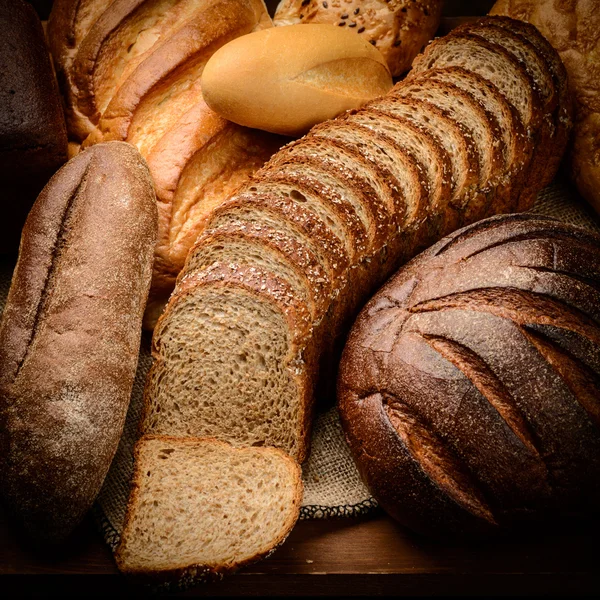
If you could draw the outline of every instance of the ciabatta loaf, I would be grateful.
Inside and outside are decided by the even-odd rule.
[[[152,286],[145,321],[147,327],[153,326],[172,289],[189,249],[202,229],[210,212],[237,189],[249,174],[261,166],[283,142],[282,138],[240,127],[225,120],[209,109],[203,99],[200,80],[206,62],[217,49],[234,38],[272,25],[262,0],[119,0],[109,3],[102,0],[55,0],[48,26],[48,38],[65,100],[68,130],[72,148],[109,140],[123,140],[135,145],[147,161],[156,186],[159,214],[159,240],[157,244]]]
[[[195,245],[154,336],[154,363],[147,382],[142,431],[155,435],[214,436],[236,445],[276,445],[301,461],[307,456],[311,408],[320,367],[322,381],[333,379],[329,368],[351,321],[366,299],[403,261],[454,228],[496,212],[529,207],[541,183],[538,160],[549,166],[548,156],[532,156],[531,149],[549,120],[555,128],[566,127],[544,103],[517,44],[498,44],[465,31],[433,43],[418,61],[419,73],[401,82],[386,96],[356,112],[317,126],[303,139],[283,149],[238,192],[215,212],[208,226],[220,237],[202,236]],[[535,60],[547,65],[550,59],[532,44]],[[552,80],[548,80],[550,98],[558,93]],[[477,25],[492,27],[493,18]],[[500,129],[507,126],[512,128],[507,136]],[[540,36],[533,28],[529,36]]]

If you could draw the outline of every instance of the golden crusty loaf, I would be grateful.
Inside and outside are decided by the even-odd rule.
[[[205,233],[192,249],[175,291],[154,333],[154,362],[146,386],[142,431],[158,435],[213,436],[238,445],[276,445],[301,461],[307,456],[313,396],[321,367],[321,381],[332,381],[330,368],[352,320],[368,296],[406,259],[452,230],[493,213],[530,208],[541,180],[529,181],[541,158],[532,158],[532,147],[546,121],[555,117],[543,104],[537,86],[510,49],[474,35],[465,39],[466,51],[454,41],[435,45],[436,60],[447,64],[453,56],[465,57],[458,69],[443,68],[445,79],[419,75],[399,84],[386,96],[341,117],[316,126],[306,137],[283,148],[212,216]],[[503,79],[507,76],[524,87],[515,91]],[[512,125],[512,136],[503,136],[499,127]],[[512,140],[516,135],[526,138],[522,145]],[[461,69],[477,74],[469,79]],[[547,61],[541,52],[535,60]],[[421,63],[429,60],[427,49]]]
[[[40,21],[31,5],[23,0],[0,0],[0,142],[0,179],[2,183],[2,218],[0,222],[0,252],[17,252],[21,230],[30,209],[40,191],[54,173],[67,160],[67,140],[65,122],[58,90]]]
[[[369,100],[386,93],[393,85],[389,70],[381,53],[365,40],[342,29],[325,25],[293,26],[281,28],[268,28],[236,39],[219,49],[208,62],[202,76],[202,89],[207,104],[220,115],[238,124],[292,136],[299,136],[307,132],[313,125],[334,117],[348,109],[359,108]]]
[[[533,23],[558,52],[566,68],[575,103],[574,117],[575,123],[572,147],[570,151],[570,174],[580,193],[600,213],[600,7],[600,2],[596,0],[580,0],[576,2],[559,3],[548,0],[531,1],[527,0],[500,0],[493,6],[491,14],[502,15]]]
[[[226,198],[282,144],[280,138],[239,127],[216,115],[203,101],[200,79],[205,63],[215,50],[236,37],[271,25],[262,0],[120,0],[108,3],[103,0],[56,0],[49,20],[48,36],[66,106],[67,124],[71,143],[87,146],[101,141],[122,140],[134,144],[146,159],[155,183],[159,210],[159,233],[150,298],[145,321],[146,326],[152,326],[172,289],[190,246],[203,228],[205,219],[212,209]]]
[[[227,444],[211,439],[177,438],[146,436],[137,443],[135,453],[136,470],[134,475],[132,496],[116,557],[118,567],[122,572],[148,580],[181,584],[220,577],[269,554],[284,541],[298,518],[302,496],[301,470],[296,462],[279,450],[272,448],[234,448]]]
[[[512,215],[485,220],[451,235],[417,257],[389,281],[364,308],[353,327],[341,361],[338,394],[341,419],[351,451],[371,492],[390,514],[411,529],[432,534],[490,532],[529,520],[568,514],[597,513],[600,496],[600,310],[600,237],[583,229],[538,216]]]
[[[275,12],[274,21],[275,26],[317,23],[330,24],[356,33],[375,46],[384,56],[393,76],[399,76],[410,68],[413,59],[434,35],[439,25],[443,6],[443,0],[281,0]]]
[[[39,196],[26,221],[21,241],[20,252],[0,326],[0,488],[3,501],[25,526],[26,530],[39,541],[57,542],[65,538],[83,517],[98,493],[118,445],[128,407],[138,358],[142,317],[149,289],[157,227],[156,201],[148,168],[135,148],[126,143],[112,142],[96,146],[78,155],[57,172]]]

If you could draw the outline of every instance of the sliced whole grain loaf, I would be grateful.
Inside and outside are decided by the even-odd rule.
[[[153,582],[175,582],[180,584],[201,579],[215,579],[268,555],[284,541],[298,518],[302,494],[302,481],[299,466],[281,451],[273,448],[234,448],[225,443],[210,439],[145,436],[136,446],[132,496],[116,558],[120,571]]]
[[[370,221],[374,223],[376,230],[371,248],[377,249],[387,241],[391,233],[390,229],[396,225],[397,212],[394,203],[394,196],[386,181],[376,169],[362,157],[358,151],[338,143],[326,143],[316,138],[311,138],[302,140],[302,143],[294,142],[288,145],[278,153],[267,166],[276,170],[280,165],[302,162],[313,165],[317,165],[334,175],[347,187],[358,192],[358,197],[362,202],[364,210]]]
[[[541,100],[527,72],[513,56],[502,47],[486,41],[479,37],[466,33],[454,34],[435,40],[426,48],[424,53],[415,59],[411,73],[411,77],[424,70],[450,66],[461,66],[480,75],[495,85],[505,97],[517,110],[526,129],[529,134],[540,125],[541,117]]]
[[[414,231],[422,219],[427,222],[427,212],[428,184],[424,174],[425,168],[418,161],[414,155],[403,149],[391,138],[383,132],[376,132],[349,124],[340,120],[335,120],[325,125],[317,126],[311,130],[310,137],[316,137],[330,139],[354,149],[362,155],[372,166],[380,171],[389,182],[393,189],[398,191],[397,197],[404,201],[399,213],[402,217],[402,227],[407,235]]]
[[[187,273],[207,268],[216,262],[241,265],[256,266],[276,274],[291,285],[300,299],[308,305],[312,319],[319,318],[323,311],[323,304],[329,301],[332,283],[318,258],[306,244],[301,244],[286,232],[274,230],[259,223],[248,223],[235,221],[207,229],[199,238],[197,242],[198,248],[186,268]]]
[[[456,122],[450,118],[440,109],[421,99],[392,98],[387,96],[369,103],[369,109],[386,114],[392,117],[406,119],[416,126],[432,136],[438,145],[446,150],[451,161],[452,170],[450,179],[451,189],[450,209],[454,208],[458,213],[455,219],[450,220],[451,225],[464,223],[464,209],[470,197],[478,192],[479,170],[478,156],[472,139],[464,137],[460,128]]]
[[[165,435],[216,436],[237,445],[274,444],[301,461],[308,451],[307,432],[315,390],[334,379],[335,357],[352,320],[367,298],[399,264],[458,225],[500,211],[516,209],[520,185],[532,171],[526,155],[542,124],[541,101],[525,68],[503,47],[466,32],[433,44],[417,61],[420,72],[429,67],[440,68],[438,79],[416,73],[387,96],[372,102],[360,110],[314,127],[306,137],[285,148],[208,219],[209,233],[197,241],[154,337],[155,362],[146,387],[146,417],[141,430]],[[464,473],[454,502],[476,505],[479,523],[493,528],[492,509]],[[320,289],[311,282],[313,266],[318,266],[329,282],[330,297],[319,303]],[[439,462],[433,442],[426,447],[433,471]],[[447,503],[434,484],[430,496]],[[464,76],[462,69],[476,73],[474,77]],[[513,126],[508,135],[500,129]],[[457,99],[463,107],[452,107]]]
[[[543,102],[532,78],[517,58],[500,45],[485,40],[481,37],[468,33],[455,33],[435,41],[427,47],[423,55],[415,60],[411,78],[423,70],[452,66],[460,66],[479,74],[495,85],[518,112],[527,134],[534,144],[539,141],[544,124]],[[534,199],[532,191],[543,186],[545,175],[540,166],[541,162],[545,164],[546,158],[542,156],[531,162],[534,166],[528,178],[528,184],[521,192],[522,198],[519,204],[519,210],[524,210],[530,207]]]
[[[304,164],[289,163],[282,165],[278,165],[276,169],[261,172],[257,177],[263,180],[255,183],[254,187],[261,189],[264,184],[286,185],[291,188],[298,183],[311,193],[314,200],[314,205],[319,204],[335,212],[342,226],[352,257],[359,260],[370,252],[374,244],[376,233],[376,227],[361,200],[360,190],[346,187],[339,177],[325,169],[315,161],[311,164]],[[300,196],[295,194],[295,200],[302,202],[306,201]]]
[[[544,186],[551,182],[547,179],[546,166],[547,161],[551,159],[555,139],[558,132],[558,125],[553,119],[558,105],[559,95],[551,69],[543,54],[525,37],[518,33],[490,23],[483,22],[481,23],[467,24],[457,29],[456,33],[463,31],[473,34],[501,46],[517,59],[533,80],[535,88],[540,96],[543,109],[543,120],[535,150],[538,154],[534,162],[539,165],[541,181]]]
[[[535,26],[522,20],[512,19],[507,17],[495,16],[494,21],[494,26],[510,30],[527,39],[544,59],[551,71],[558,100],[553,119],[556,129],[554,137],[554,151],[548,160],[548,172],[555,172],[561,160],[568,143],[569,135],[573,122],[573,110],[566,68],[558,54],[548,40],[539,32]]]
[[[259,268],[233,264],[215,263],[205,270],[192,272],[178,282],[181,293],[169,299],[169,311],[178,316],[174,323],[161,318],[157,324],[159,335],[154,337],[154,363],[148,376],[141,427],[142,431],[159,435],[194,436],[198,433],[209,433],[237,446],[267,445],[281,448],[300,461],[307,455],[310,424],[311,389],[316,373],[314,354],[305,343],[312,330],[310,315],[289,284],[272,273]],[[276,374],[266,368],[273,363],[281,365]],[[178,366],[164,372],[163,363]],[[194,309],[199,298],[202,308],[200,314]],[[285,427],[271,427],[272,423],[284,423]],[[226,356],[220,356],[221,349],[226,350]]]
[[[382,112],[373,109],[366,112],[351,111],[341,118],[347,122],[373,130],[382,131],[417,159],[418,163],[424,167],[428,184],[430,213],[443,215],[447,208],[451,193],[451,161],[445,149],[439,146],[431,135],[408,120],[400,117],[392,117]],[[442,227],[449,225],[445,222]]]

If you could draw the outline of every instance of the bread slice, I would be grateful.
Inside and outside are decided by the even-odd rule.
[[[416,98],[424,100],[441,109],[458,124],[464,138],[473,140],[477,152],[480,169],[478,186],[480,193],[474,196],[466,207],[466,217],[470,222],[487,213],[488,206],[495,195],[488,192],[496,190],[502,169],[503,155],[503,143],[496,118],[480,106],[471,94],[452,84],[444,82],[437,82],[427,78],[421,78],[417,76],[402,85],[396,86],[391,93],[393,97]]]
[[[343,185],[354,193],[364,206],[362,210],[369,219],[369,229],[373,230],[371,248],[380,248],[389,238],[390,230],[397,221],[393,193],[377,170],[355,150],[332,141],[309,137],[300,142],[295,142],[286,146],[269,162],[269,168],[276,170],[283,165],[301,163],[317,166],[338,178]]]
[[[255,266],[215,263],[205,270],[193,272],[182,278],[155,330],[153,352],[154,362],[147,379],[140,430],[147,434],[201,437],[217,437],[236,446],[274,446],[282,449],[299,461],[305,460],[308,450],[313,386],[316,373],[313,345],[321,340],[306,340],[312,330],[312,321],[306,305],[296,296],[292,287],[274,274]]]
[[[282,452],[273,448],[235,448],[225,443],[210,439],[145,436],[136,445],[132,496],[129,504],[124,528],[116,554],[117,565],[122,572],[161,581],[176,581],[181,585],[188,579],[215,578],[268,555],[286,539],[298,517],[302,495],[302,482],[299,465]]]
[[[274,229],[260,222],[246,222],[238,220],[225,223],[208,229],[199,237],[186,262],[186,273],[204,269],[217,262],[259,267],[264,270],[272,272],[292,286],[298,298],[307,304],[313,320],[319,320],[330,301],[331,287],[332,283],[327,272],[309,245],[300,243],[294,236],[285,231]]]
[[[547,169],[547,174],[555,174],[566,149],[573,120],[572,105],[566,69],[558,53],[549,42],[534,25],[520,20],[495,15],[493,21],[494,26],[503,28],[518,34],[532,44],[548,66],[552,75],[558,99],[556,108],[553,115],[553,121],[556,128],[552,145],[552,151],[548,160]]]
[[[536,130],[541,120],[541,99],[533,87],[532,80],[517,59],[499,45],[488,42],[480,37],[465,33],[451,35],[437,40],[428,45],[423,54],[415,59],[411,73],[411,77],[419,72],[434,68],[453,66],[461,66],[480,75],[495,85],[498,89],[515,108],[519,114],[528,134]]]
[[[358,260],[369,253],[374,244],[377,233],[374,221],[362,201],[360,190],[353,188],[348,188],[340,177],[326,168],[317,161],[302,161],[283,164],[278,164],[276,168],[259,171],[254,179],[254,185],[260,189],[260,184],[277,182],[278,185],[286,184],[292,186],[299,184],[311,192],[315,200],[315,204],[319,202],[332,208],[339,216],[340,220],[343,224],[352,254]]]
[[[440,215],[440,219],[446,214],[451,192],[451,160],[444,148],[439,146],[431,135],[406,119],[391,116],[371,108],[367,111],[350,112],[341,118],[346,122],[373,130],[382,131],[400,146],[417,158],[418,163],[423,166],[428,184],[429,194],[429,203],[432,213]],[[448,227],[452,227],[453,223],[444,223],[439,227],[444,230]]]
[[[531,160],[533,148],[533,142],[525,136],[523,126],[517,113],[495,86],[479,75],[461,67],[434,68],[422,73],[418,77],[449,83],[469,92],[482,107],[496,118],[504,145],[504,160],[503,169],[500,174],[504,181],[501,185],[504,189],[502,193],[495,195],[494,208],[499,212],[505,212],[515,208],[509,196],[519,194],[523,185],[523,180],[527,173],[526,168]],[[503,197],[507,205],[498,205]]]
[[[543,186],[547,185],[552,180],[553,174],[547,170],[547,162],[553,153],[552,146],[557,129],[552,116],[558,104],[558,95],[549,65],[533,44],[519,33],[494,25],[493,20],[486,20],[463,26],[457,31],[466,31],[501,46],[517,59],[529,75],[540,98],[543,112],[543,117],[535,147],[532,167],[536,172],[534,178],[539,178]]]
[[[416,158],[407,151],[398,146],[390,137],[381,132],[376,132],[347,123],[341,120],[336,120],[321,126],[317,126],[312,129],[309,136],[332,140],[349,148],[353,148],[371,164],[373,168],[377,169],[388,182],[392,189],[398,190],[397,200],[403,202],[396,208],[396,213],[402,217],[398,221],[404,225],[412,224],[404,230],[406,235],[410,236],[413,223],[417,225],[418,220],[415,215],[426,215],[428,211],[427,205],[428,193],[428,183],[425,178],[423,166],[419,164]]]
[[[233,196],[213,213],[207,227],[212,228],[228,223],[241,222],[248,224],[261,224],[274,231],[293,236],[299,244],[306,246],[313,251],[328,274],[329,278],[334,284],[334,290],[344,278],[349,262],[349,254],[344,242],[332,231],[329,217],[326,213],[322,215],[311,210],[309,193],[303,194],[308,202],[296,202],[283,190],[284,194],[271,193],[272,186],[262,186],[264,191],[259,191],[254,183]]]
[[[446,150],[451,160],[451,174],[450,181],[451,191],[450,206],[459,212],[456,220],[459,225],[463,223],[465,206],[472,195],[477,193],[479,177],[479,167],[477,153],[472,140],[464,137],[460,128],[457,123],[438,108],[422,99],[414,99],[386,97],[372,101],[368,108],[396,118],[406,119],[432,137],[438,145]]]

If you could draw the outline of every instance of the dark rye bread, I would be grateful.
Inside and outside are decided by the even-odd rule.
[[[40,21],[30,4],[22,0],[1,0],[0,5],[0,175],[2,182],[2,207],[3,215],[0,225],[0,252],[17,252],[21,231],[27,215],[38,194],[53,174],[67,160],[67,134],[58,90]]]
[[[155,196],[148,169],[136,149],[123,142],[100,144],[74,158],[53,177],[38,198],[25,224],[18,260],[0,326],[0,488],[3,500],[36,540],[54,542],[64,539],[83,517],[99,491],[116,449],[123,427],[137,365],[142,318],[150,283],[153,253],[157,235],[157,216]]]
[[[342,360],[338,385],[339,410],[348,442],[367,485],[384,508],[406,526],[424,533],[481,533],[543,517],[596,511],[600,497],[600,360],[600,237],[585,230],[543,217],[512,215],[484,220],[447,237],[413,260],[384,286],[364,308],[351,333]]]
[[[416,91],[407,99],[397,91],[344,116],[316,126],[307,136],[283,149],[207,221],[207,236],[197,240],[154,337],[155,363],[145,391],[146,412],[141,431],[165,435],[218,436],[234,444],[274,444],[302,461],[308,452],[307,426],[316,389],[320,395],[334,378],[337,355],[353,318],[385,277],[407,259],[460,224],[517,208],[518,188],[511,185],[521,174],[518,138],[525,129],[517,127],[507,136],[500,131],[516,115],[526,123],[528,136],[533,140],[541,124],[539,103],[526,70],[500,46],[466,33],[469,55],[477,56],[475,71],[485,80],[484,57],[492,62],[497,73],[526,89],[479,86],[480,79],[463,76],[463,87],[446,80],[412,79],[399,83]],[[320,289],[310,282],[316,265],[329,281]],[[448,91],[448,99],[463,101],[463,108],[453,110],[443,91]],[[499,188],[506,192],[502,202],[495,202]],[[417,88],[424,93],[434,90],[429,99],[420,98]],[[479,131],[488,144],[474,139]],[[330,294],[318,303],[319,293]],[[529,176],[530,163],[523,167]]]

